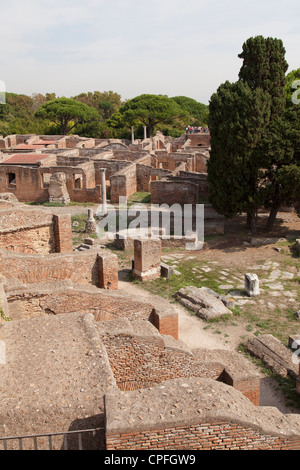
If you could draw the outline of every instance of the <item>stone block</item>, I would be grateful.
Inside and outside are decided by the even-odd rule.
[[[173,267],[172,267],[165,263],[161,263],[160,268],[161,266],[161,276],[165,278],[168,278],[174,275],[174,271]]]
[[[246,274],[245,275],[245,289],[248,296],[253,297],[251,296],[256,296],[260,294],[259,284],[259,280],[257,275],[256,274],[248,273]]]
[[[205,320],[210,320],[216,318],[222,317],[224,315],[233,314],[224,304],[220,299],[200,288],[197,288],[193,286],[188,286],[188,287],[180,289],[174,296],[176,300],[177,300],[183,305],[196,313],[196,315]]]
[[[157,239],[134,239],[134,262],[133,277],[141,281],[152,280],[159,278],[161,275],[161,240]]]

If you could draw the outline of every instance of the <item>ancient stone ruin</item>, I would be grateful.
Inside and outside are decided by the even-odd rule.
[[[64,449],[64,438],[58,433],[93,430],[83,441],[87,449],[116,450],[291,449],[300,449],[300,415],[285,415],[272,407],[260,406],[260,376],[250,361],[237,352],[218,349],[190,348],[180,339],[180,318],[175,306],[161,302],[148,303],[126,291],[120,292],[120,273],[118,256],[90,236],[96,227],[94,213],[90,210],[85,230],[88,249],[78,250],[73,246],[71,215],[67,213],[67,201],[99,204],[104,216],[110,202],[116,202],[119,196],[129,196],[139,191],[149,192],[153,201],[183,204],[188,202],[194,204],[207,197],[209,190],[204,166],[209,156],[209,136],[190,136],[190,140],[166,138],[160,133],[152,139],[130,142],[81,138],[77,136],[10,136],[0,140],[0,189],[4,194],[0,196],[0,345],[6,345],[0,351],[0,444],[18,449],[18,440],[9,441],[9,436],[52,435],[51,448]],[[152,239],[138,237],[131,240],[134,254],[132,276],[142,282],[172,275],[161,261],[161,250],[165,240],[160,236]],[[176,299],[206,321],[230,314],[231,297],[222,297],[209,290],[187,286],[176,294]],[[220,233],[223,229],[224,220],[205,203],[208,233]],[[22,202],[46,202],[51,198],[65,205],[63,214],[41,207],[27,205]],[[249,349],[265,356],[272,339],[265,337],[248,345]],[[291,370],[285,360],[278,361],[281,348],[268,361],[281,370]],[[258,293],[250,278],[249,294]],[[71,438],[70,448],[78,449],[78,445]],[[293,369],[294,379],[298,379],[298,371]],[[50,444],[41,440],[42,449]],[[23,442],[28,449],[32,444]]]

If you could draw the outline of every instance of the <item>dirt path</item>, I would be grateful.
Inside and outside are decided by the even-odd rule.
[[[246,330],[241,326],[237,327],[232,327],[232,333],[227,341],[204,329],[207,325],[204,321],[188,312],[189,311],[177,303],[173,303],[144,289],[137,284],[127,281],[126,282],[127,270],[119,271],[119,292],[126,296],[142,301],[148,302],[159,308],[172,309],[178,313],[179,317],[179,339],[192,349],[200,348],[211,349],[237,350],[241,336],[247,334]],[[266,376],[258,370],[261,378],[260,406],[270,406],[278,408],[283,414],[299,413],[299,409],[285,406],[285,398],[281,391],[277,390],[277,385],[275,380]]]

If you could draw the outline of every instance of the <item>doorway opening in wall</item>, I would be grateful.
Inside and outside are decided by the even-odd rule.
[[[83,187],[83,179],[81,174],[75,174],[73,175],[74,181],[73,179],[74,183],[74,189],[82,189]]]
[[[11,185],[15,186],[16,184],[16,174],[14,173],[8,173],[8,185],[11,186]]]

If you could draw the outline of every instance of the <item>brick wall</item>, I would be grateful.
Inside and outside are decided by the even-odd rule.
[[[166,381],[162,384],[128,392],[112,391],[105,396],[106,429],[106,444],[108,450],[175,450],[179,449],[190,450],[281,450],[300,449],[300,418],[296,415],[283,414],[279,411],[267,406],[263,407],[254,406],[248,399],[235,389],[218,381],[198,376],[194,377],[182,378]]]
[[[266,434],[254,429],[226,421],[208,422],[195,424],[153,429],[136,432],[126,432],[121,434],[115,433],[106,433],[106,446],[107,450],[175,450],[179,449],[190,450],[300,450],[300,438],[283,438]]]
[[[163,180],[157,181],[151,181],[151,204],[166,204],[170,205],[177,204],[194,204],[198,203],[198,185],[195,183],[187,181],[181,181],[178,179],[174,181]]]
[[[49,253],[54,253],[56,250],[56,244],[53,224],[48,224],[50,225],[33,228],[25,228],[21,230],[8,232],[4,233],[0,233],[0,249],[21,253],[25,253],[29,254],[38,253],[42,254]]]
[[[161,311],[155,310],[153,317],[153,323],[160,333],[164,335],[169,335],[176,339],[178,339],[178,314],[174,312],[168,311]]]
[[[143,388],[169,380],[181,377],[201,377],[212,378],[216,380],[222,376],[223,368],[222,364],[214,363],[206,364],[198,362],[191,353],[166,345],[163,339],[160,335],[150,335],[146,336],[129,334],[123,332],[115,336],[112,334],[106,334],[102,335],[102,340],[106,348],[112,370],[118,386],[122,390],[135,390]]]
[[[88,292],[82,287],[76,286],[76,289],[64,288],[55,288],[52,293],[47,289],[32,290],[30,287],[25,290],[15,289],[9,291],[8,295],[9,315],[14,319],[20,319],[43,315],[49,313],[56,315],[74,312],[93,313],[96,322],[121,318],[125,318],[131,320],[152,320],[153,312],[153,306],[150,304],[136,302],[118,295],[114,291],[108,292],[104,290],[93,292]]]
[[[40,256],[38,255],[24,255],[8,252],[1,252],[1,272],[5,275],[8,280],[17,280],[24,284],[43,284],[55,281],[68,280],[78,284],[87,285],[91,284],[99,287],[99,274],[98,255],[97,251],[90,250],[87,252],[78,252],[54,254]],[[115,267],[115,259],[112,257],[112,262]]]
[[[161,240],[157,239],[134,239],[134,265],[133,276],[141,281],[150,280],[156,279],[160,277],[161,249]]]
[[[110,253],[106,254],[98,254],[98,258],[99,280],[99,287],[101,288],[114,290],[118,289],[118,256]]]
[[[58,252],[73,252],[72,244],[71,221],[70,216],[53,216],[42,211],[13,209],[15,210],[6,210],[0,211],[0,248],[10,251],[21,253],[34,254],[44,254]]]

